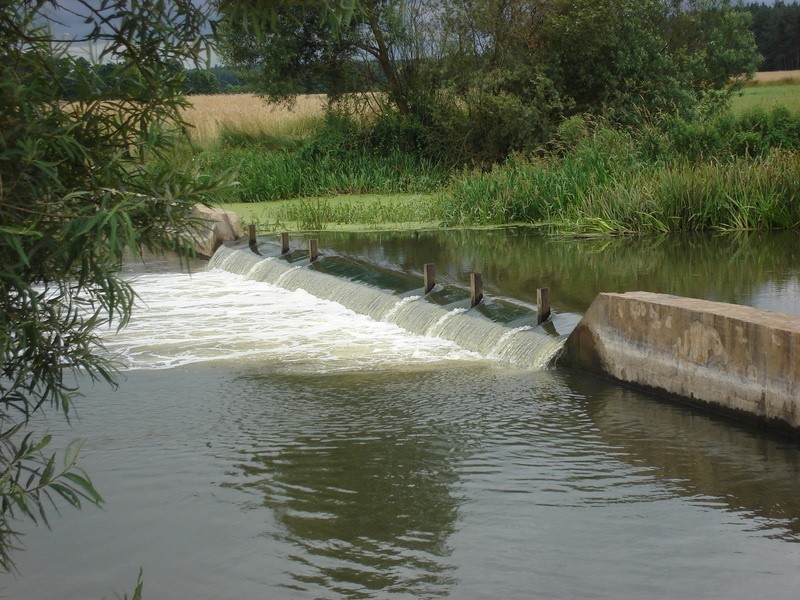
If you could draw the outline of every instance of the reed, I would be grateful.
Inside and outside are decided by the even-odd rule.
[[[474,225],[522,223],[540,223],[559,231],[605,233],[633,233],[707,230],[793,228],[800,226],[800,155],[796,148],[780,148],[780,135],[774,141],[776,147],[753,154],[743,150],[740,155],[700,151],[688,142],[682,149],[668,132],[644,144],[642,135],[608,130],[602,127],[564,155],[529,160],[522,157],[514,157],[489,173],[470,174],[455,180],[442,205],[443,221],[450,225]],[[710,131],[692,131],[709,148],[720,150],[709,137]],[[769,128],[759,133],[762,137],[776,135],[775,130]],[[689,133],[683,130],[677,140],[687,141]]]
[[[405,153],[396,151],[380,155],[364,150],[342,152],[270,151],[256,146],[240,148],[220,147],[207,150],[194,159],[200,168],[218,170],[231,169],[237,171],[237,184],[222,199],[229,202],[252,202],[344,194],[368,194],[427,193],[440,189],[447,180],[447,173],[436,166]]]
[[[273,202],[224,204],[225,208],[236,213],[243,222],[255,224],[260,233],[279,231],[318,231],[326,229],[354,229],[363,230],[386,229],[429,228],[438,226],[440,221],[442,196],[438,194],[408,194],[383,196],[369,194],[329,197],[315,197]]]
[[[739,159],[719,164],[693,164],[685,161],[669,167],[649,171],[639,172],[612,186],[596,190],[583,216],[598,219],[620,232],[647,232],[776,229],[797,228],[800,224],[800,154],[781,151],[776,151],[767,157],[752,159]]]

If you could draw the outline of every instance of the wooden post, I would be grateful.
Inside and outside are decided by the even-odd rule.
[[[248,227],[249,242],[249,246],[252,251],[257,247],[256,228],[255,224],[250,224]]]
[[[428,294],[434,288],[435,284],[435,265],[432,263],[426,263],[424,266],[424,294]]]
[[[483,298],[482,287],[482,277],[481,273],[471,273],[471,307],[475,307],[481,302]]]
[[[309,242],[309,253],[310,261],[313,262],[317,260],[318,256],[318,245],[316,239],[310,239]]]
[[[551,314],[550,305],[550,292],[549,288],[541,288],[537,290],[537,310],[538,316],[537,318],[538,324],[541,324],[549,319]]]
[[[287,254],[289,251],[289,236],[288,232],[282,232],[281,235],[281,255]]]

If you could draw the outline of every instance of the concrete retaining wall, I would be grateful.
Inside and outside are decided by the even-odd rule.
[[[623,294],[602,293],[595,299],[584,317],[567,340],[562,363],[598,373],[626,383],[677,396],[800,434],[800,317],[735,305],[643,292],[632,292]]]
[[[218,207],[211,207],[198,204],[193,207],[191,216],[198,220],[198,226],[190,234],[190,238],[199,257],[208,258],[212,257],[217,249],[223,242],[237,240],[244,236],[243,228],[236,214]]]

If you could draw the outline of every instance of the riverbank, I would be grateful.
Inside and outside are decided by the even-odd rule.
[[[265,109],[264,122],[259,125],[255,104],[238,117],[219,113],[220,101],[205,100],[206,122],[199,107],[194,114],[198,147],[188,151],[184,161],[203,171],[235,171],[237,184],[217,200],[263,232],[276,231],[419,229],[434,227],[532,225],[552,231],[585,234],[632,234],[653,232],[798,228],[800,221],[800,86],[780,80],[746,88],[729,111],[707,118],[664,117],[633,128],[614,126],[604,120],[575,116],[562,122],[550,143],[532,155],[514,155],[496,165],[454,165],[401,147],[391,138],[376,137],[367,124],[323,117],[319,97],[307,97],[293,113]],[[256,98],[237,98],[238,105],[258,102]]]
[[[258,203],[223,203],[223,207],[238,214],[243,223],[255,223],[259,232],[336,230],[427,229],[432,227],[534,225],[550,232],[590,234],[623,234],[770,229],[794,229],[800,226],[800,151],[773,150],[760,157],[691,161],[679,158],[673,161],[649,161],[640,156],[625,133],[606,131],[599,135],[619,141],[612,146],[593,137],[582,142],[569,156],[547,160],[515,157],[487,173],[474,173],[453,179],[447,188],[435,194],[368,194],[318,197]]]
[[[243,224],[255,224],[258,233],[267,233],[279,231],[297,232],[308,231],[385,231],[424,230],[442,227],[441,212],[442,194],[395,194],[389,195],[371,194],[304,198],[266,202],[224,203],[221,207],[235,213]]]

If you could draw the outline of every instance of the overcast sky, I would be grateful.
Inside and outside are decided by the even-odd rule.
[[[59,0],[59,8],[56,10],[50,9],[45,11],[50,19],[51,31],[55,38],[60,39],[71,39],[86,36],[91,30],[91,26],[84,23],[85,17],[81,17],[80,13],[84,13],[88,10],[76,0]]]
[[[54,39],[65,41],[78,40],[70,47],[70,52],[74,55],[82,55],[88,58],[96,58],[100,48],[93,48],[87,43],[81,41],[91,33],[94,24],[85,22],[88,15],[92,16],[90,10],[86,5],[93,7],[99,7],[99,0],[85,0],[85,4],[79,0],[57,0],[58,6],[54,9],[50,7],[44,10],[49,20],[50,29]],[[196,5],[207,4],[206,0],[195,0]]]

